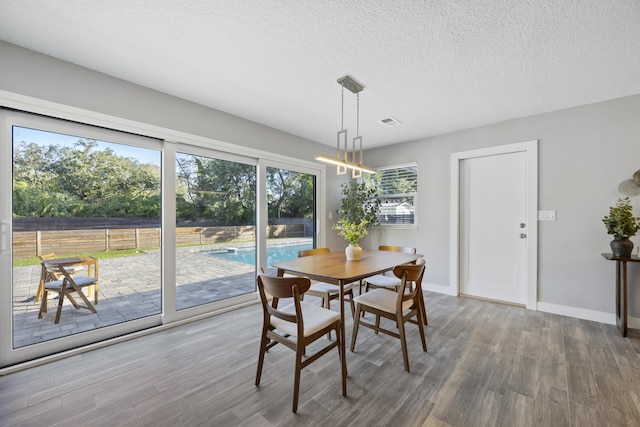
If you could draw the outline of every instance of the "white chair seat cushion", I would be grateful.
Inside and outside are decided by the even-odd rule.
[[[333,294],[338,294],[339,290],[339,286],[338,285],[322,282],[318,282],[312,284],[308,292],[310,291],[315,292]],[[352,289],[353,285],[352,283],[344,286],[344,291]]]
[[[304,324],[304,337],[309,336],[336,321],[340,319],[340,313],[331,311],[321,307],[301,301],[300,302]],[[286,321],[277,317],[271,316],[271,325],[283,332],[294,337],[298,335],[297,324]],[[295,306],[292,304],[278,310],[289,314],[295,314]]]
[[[97,282],[97,278],[91,277],[80,277],[73,279],[78,287],[83,287],[93,285]],[[44,288],[49,289],[57,289],[61,288],[64,280],[60,280],[52,281],[44,283]]]
[[[354,298],[354,303],[365,305],[389,313],[396,313],[396,305],[398,294],[392,291],[384,289],[375,289],[371,291],[363,294]],[[403,311],[407,310],[412,306],[413,300],[408,300],[404,302],[402,307]]]
[[[394,276],[377,275],[364,279],[368,284],[380,287],[395,288],[401,284],[401,280]]]

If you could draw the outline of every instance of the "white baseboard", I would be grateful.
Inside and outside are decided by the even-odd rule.
[[[555,314],[586,320],[598,322],[612,325],[616,325],[616,318],[615,313],[604,312],[562,305],[543,302],[537,302],[537,311]],[[433,292],[449,295],[458,296],[451,293],[451,287],[429,283],[423,283],[423,290]],[[640,318],[628,316],[628,328],[640,329]]]
[[[542,302],[537,302],[537,310],[549,313],[555,314],[587,320],[594,321],[602,323],[616,325],[615,313],[610,313],[597,311],[562,305]]]
[[[616,317],[615,313],[602,312],[578,308],[541,302],[538,302],[537,306],[539,311],[562,315],[581,319],[594,321],[607,324],[616,325]],[[628,328],[640,329],[640,318],[628,316]]]
[[[437,284],[429,283],[424,283],[423,281],[422,285],[422,289],[426,291],[434,292],[453,296],[457,296],[456,294],[451,292],[451,288],[448,286],[442,286]]]

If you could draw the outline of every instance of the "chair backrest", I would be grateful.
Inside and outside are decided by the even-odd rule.
[[[47,273],[53,276],[58,280],[62,280],[61,285],[62,289],[69,287],[80,288],[87,286],[93,285],[98,279],[94,277],[83,277],[79,279],[74,279],[72,276],[73,272],[66,269],[68,268],[59,264],[53,264],[46,261],[42,261],[42,264],[47,271]]]
[[[417,282],[422,280],[423,275],[426,263],[424,258],[422,257],[416,260],[415,263],[409,264],[404,264],[394,267],[393,272],[396,277],[402,278],[403,274],[406,274],[406,280],[412,282]]]
[[[49,253],[47,254],[39,255],[39,259],[42,261],[49,260],[53,260],[57,258],[55,254],[56,253]]]
[[[61,278],[66,276],[69,275],[64,266],[57,264],[59,263],[54,263],[48,262],[52,260],[43,260],[42,264],[48,272],[58,275]]]
[[[298,295],[302,295],[310,288],[311,284],[310,279],[303,277],[280,277],[270,276],[263,274],[258,274],[258,288],[265,291],[270,295],[277,298],[291,298],[295,296],[295,290],[297,290]]]
[[[415,254],[416,252],[416,248],[414,247],[404,247],[400,246],[384,245],[380,245],[378,248],[379,250],[384,251],[400,252],[407,253]]]
[[[55,268],[44,264],[47,261],[56,260],[57,258],[54,252],[46,254],[40,255],[38,257],[42,262],[42,264],[45,268],[49,277],[46,278],[45,281],[49,281],[51,279],[60,280],[64,275]],[[64,268],[68,273],[72,275],[77,273],[83,270],[83,267],[80,265],[70,265]]]
[[[299,327],[303,327],[300,304],[302,295],[310,288],[311,284],[310,279],[303,277],[276,277],[259,274],[257,280],[258,287],[265,319],[265,323],[269,323],[269,316],[274,316],[293,323],[299,323]],[[293,302],[295,307],[295,314],[287,313],[278,310],[278,300],[281,298],[293,298]],[[269,304],[267,295],[272,296],[272,303]]]
[[[47,277],[46,275],[45,282],[53,280],[58,280],[62,278],[63,274],[57,270],[57,268],[51,266],[46,263],[46,261],[58,259],[55,253],[50,253],[46,254],[42,254],[37,257],[42,261],[42,265],[43,265],[46,271]]]
[[[298,257],[302,257],[315,255],[326,254],[330,253],[330,249],[325,247],[320,247],[322,248],[315,248],[306,250],[302,250],[298,252]]]
[[[401,252],[403,253],[416,254],[417,251],[415,247],[407,247],[388,245],[379,245],[378,249],[381,251]],[[413,264],[416,262],[412,262],[409,264]],[[385,273],[385,275],[389,275],[389,273]]]
[[[398,290],[399,302],[417,298],[416,296],[420,295],[421,285],[425,269],[425,258],[419,258],[415,264],[405,264],[396,266],[393,270],[394,275],[402,280],[400,288]]]

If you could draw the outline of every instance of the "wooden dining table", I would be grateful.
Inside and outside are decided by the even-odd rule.
[[[345,285],[379,274],[392,270],[395,266],[413,262],[424,255],[398,252],[371,250],[363,250],[362,259],[357,261],[347,261],[344,251],[297,258],[272,263],[271,266],[277,269],[277,276],[282,277],[285,273],[300,276],[305,276],[311,279],[339,285],[339,302],[340,315],[342,320],[341,325],[342,335],[346,341],[345,329],[344,290]],[[346,346],[342,346],[343,353]]]

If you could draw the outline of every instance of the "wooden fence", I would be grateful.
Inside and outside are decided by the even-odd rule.
[[[90,252],[97,252],[113,250],[159,248],[161,241],[161,228],[118,228],[114,229],[45,230],[27,231],[14,231],[13,236],[13,258],[20,258],[34,257],[48,253],[55,252],[57,256]],[[255,226],[249,226],[207,227],[176,227],[176,241],[178,245],[200,245],[239,241],[248,241],[255,240]],[[268,239],[304,237],[309,233],[304,224],[268,225]]]

